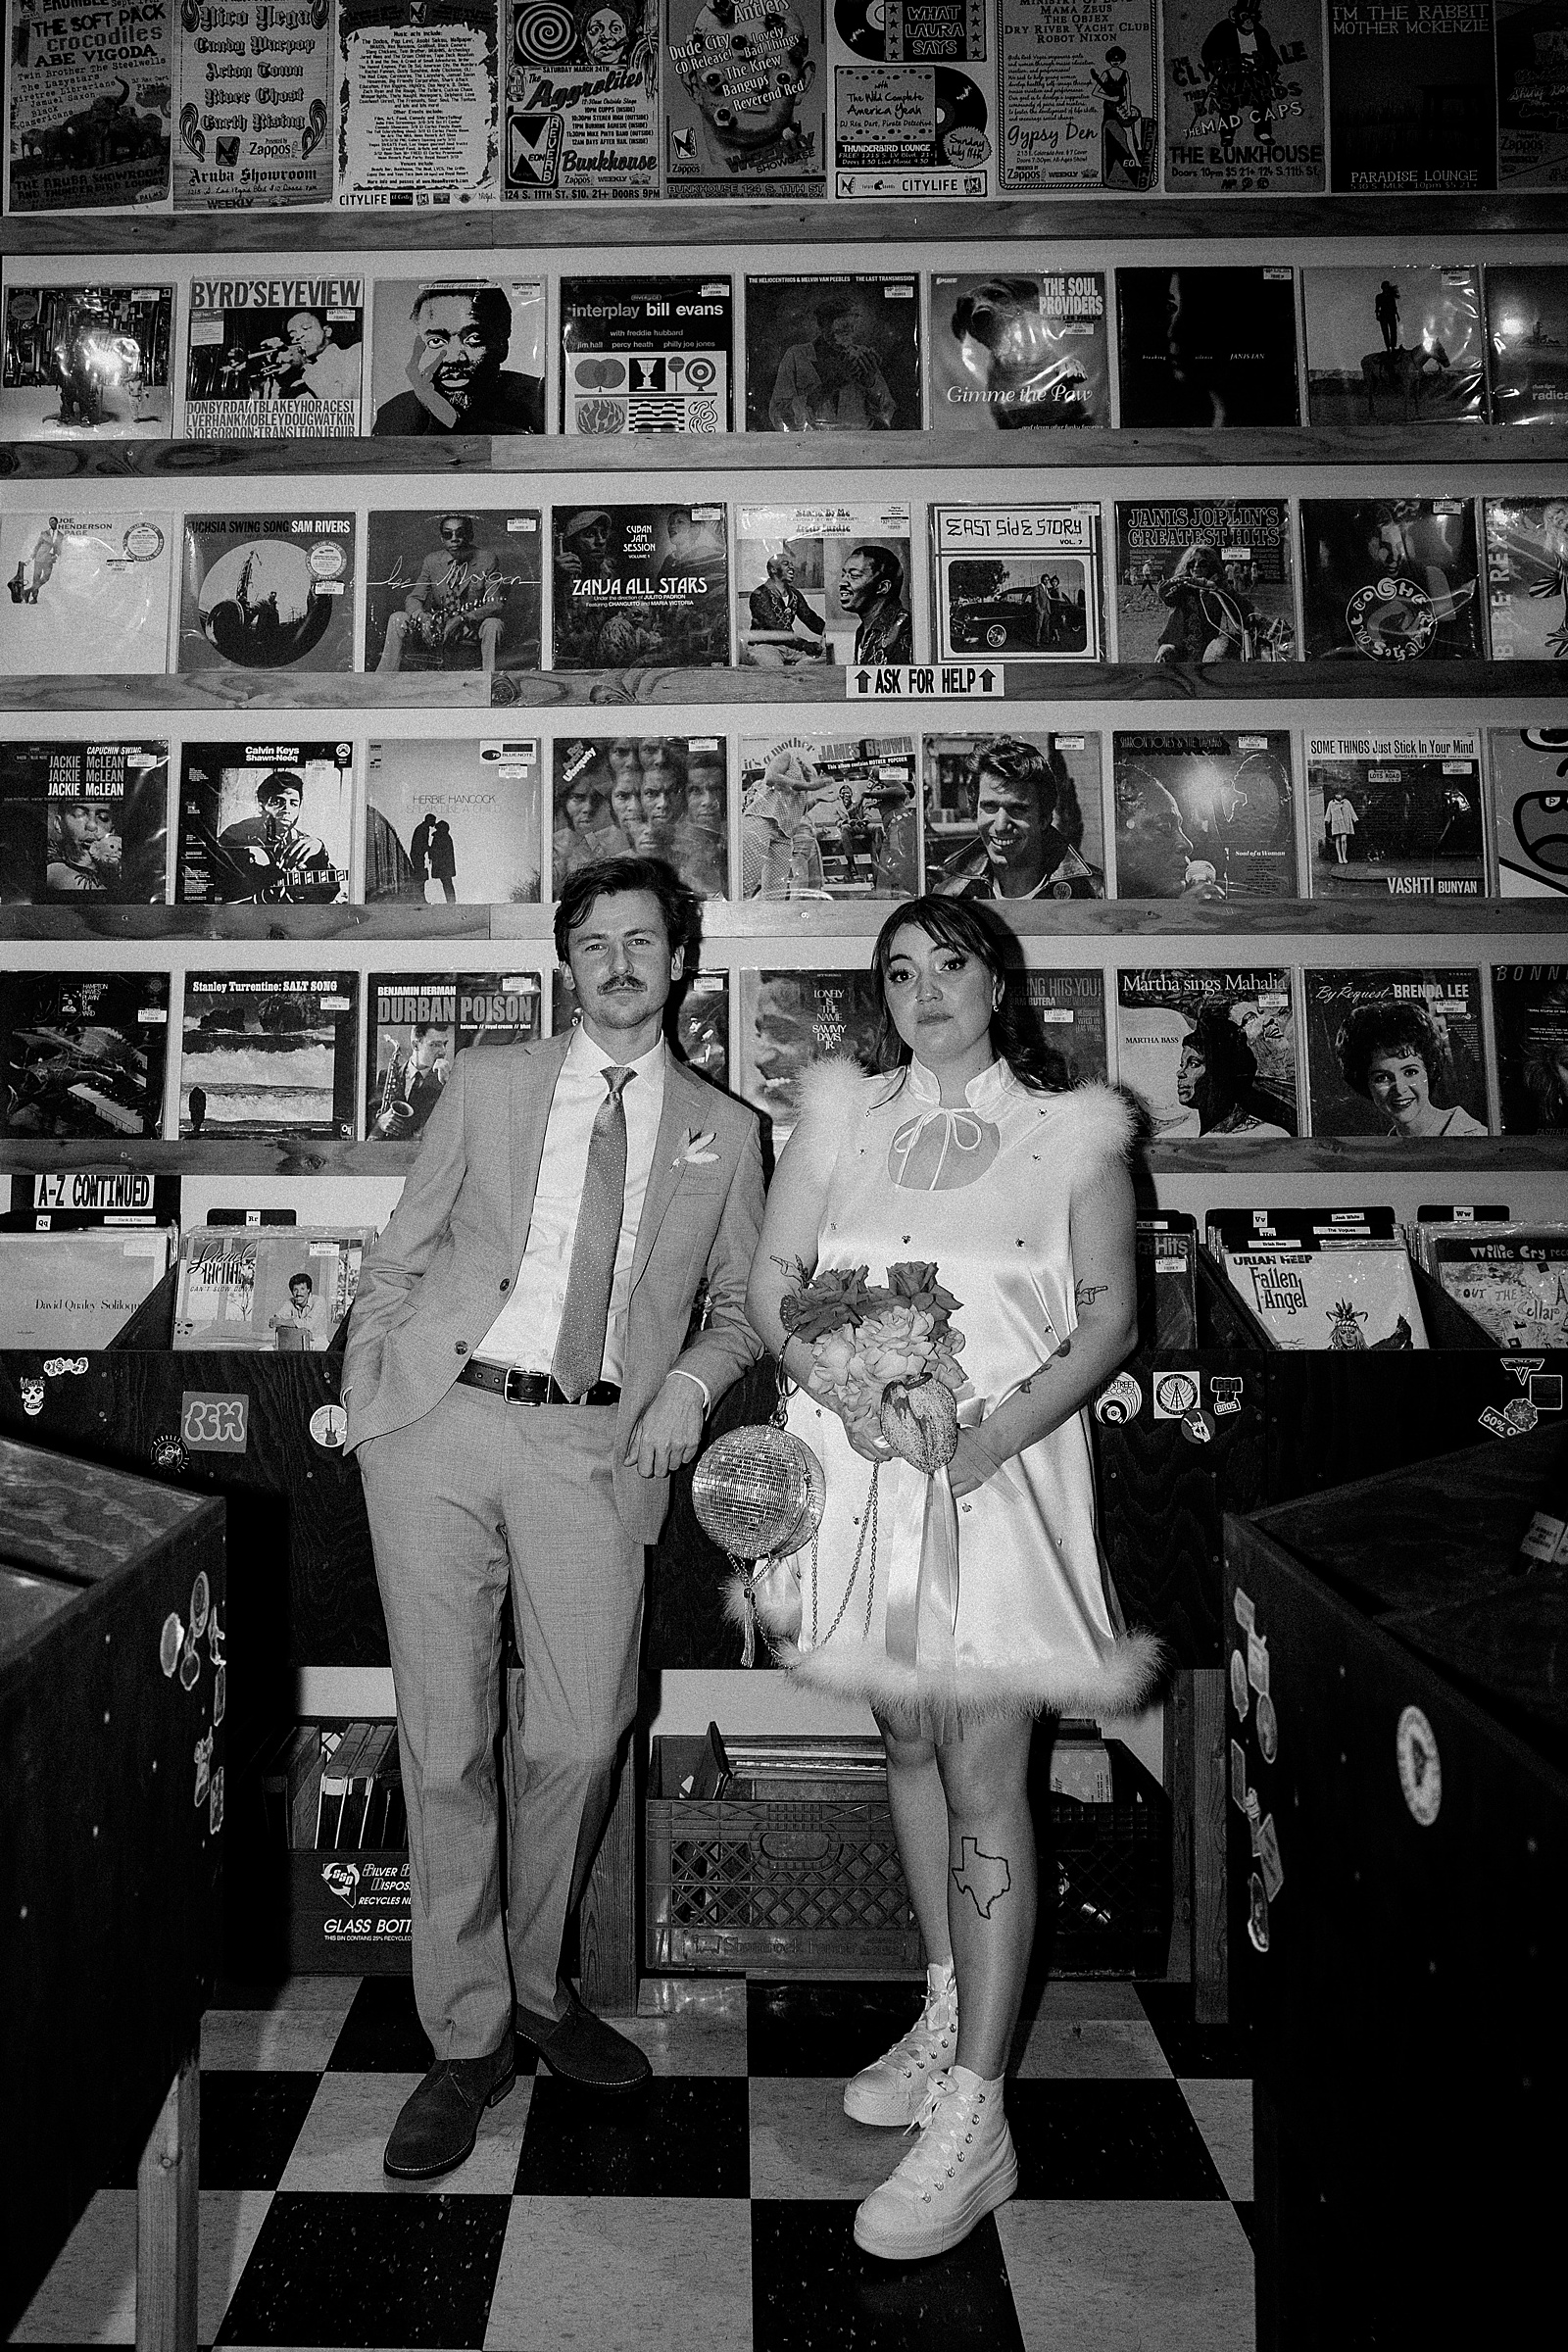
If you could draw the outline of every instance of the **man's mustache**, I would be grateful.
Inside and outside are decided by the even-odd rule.
[[[630,976],[612,978],[602,984],[600,993],[626,992],[643,993],[645,985],[639,980]]]

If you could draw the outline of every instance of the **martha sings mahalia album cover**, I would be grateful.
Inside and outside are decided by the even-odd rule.
[[[1156,1139],[1229,1137],[1281,1138],[1298,1132],[1297,1033],[1292,972],[1278,967],[1201,968],[1122,968],[1117,974],[1118,1077],[1147,1106]]]

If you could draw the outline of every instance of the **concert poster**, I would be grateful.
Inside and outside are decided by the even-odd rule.
[[[354,666],[354,580],[356,528],[353,515],[286,517],[262,514],[191,514],[185,519],[183,573],[176,668],[185,672],[223,667],[349,672]]]
[[[0,1062],[3,1102],[0,1125],[8,1136],[41,1140],[81,1137],[131,1139],[158,1138],[162,1132],[171,981],[167,973],[110,974],[36,970],[0,975]]]
[[[372,437],[416,437],[434,434],[536,434],[546,431],[545,356],[546,302],[542,280],[455,278],[436,274],[413,280],[376,279],[372,327],[370,403]]]
[[[352,278],[197,279],[192,281],[183,433],[189,439],[355,438],[361,433],[365,281]]]
[[[1308,418],[1313,425],[1410,424],[1486,421],[1485,339],[1479,271],[1475,269],[1391,263],[1309,268],[1303,271]]]
[[[938,661],[1015,658],[1046,662],[1099,662],[1103,656],[1099,505],[1085,504],[996,508],[932,506],[931,518],[935,571],[935,629]]]
[[[1158,185],[1159,152],[1153,0],[999,0],[999,88],[998,170],[1000,191],[1007,194],[1075,189],[1147,193]]]
[[[922,742],[925,888],[934,895],[1019,902],[1104,898],[1106,886],[1101,736],[1080,731],[1047,732],[1002,729],[926,734]]]
[[[731,427],[733,299],[730,278],[649,277],[563,278],[560,289],[563,431],[600,436],[629,433],[725,434]]]
[[[348,901],[354,809],[354,752],[352,742],[249,741],[205,744],[187,741],[182,752],[174,897],[180,904],[330,905]]]
[[[830,0],[835,116],[834,193],[837,199],[897,196],[983,197],[991,192],[995,142],[995,71],[985,0]]]
[[[1493,966],[1492,991],[1502,1126],[1504,1133],[1568,1132],[1568,965],[1561,962]]]
[[[1318,0],[1162,0],[1164,30],[1164,185],[1169,192],[1277,194],[1321,192],[1325,182],[1323,14]]]
[[[1489,1132],[1479,972],[1473,969],[1367,969],[1306,970],[1304,982],[1312,1133],[1327,1136],[1369,1136],[1414,1141],[1484,1136]]]
[[[440,1100],[458,1052],[532,1042],[540,1035],[541,980],[537,970],[519,974],[370,973],[367,976],[368,1015],[366,1050],[365,1138],[371,1143],[412,1141],[420,1134]]]
[[[724,1092],[729,1086],[729,1039],[730,976],[725,970],[688,972],[673,994],[673,1019],[666,1010],[666,1032],[678,1059],[689,1069]],[[552,979],[552,1035],[558,1035],[572,1026],[577,1014],[577,999],[569,970],[557,966]]]
[[[736,535],[736,660],[741,667],[785,669],[825,661],[841,666],[913,662],[910,512],[905,501],[879,506],[804,505],[739,509]]]
[[[351,209],[488,204],[498,191],[498,12],[495,0],[336,0],[339,58],[338,206]]]
[[[1298,657],[1289,503],[1284,499],[1206,499],[1119,502],[1116,508],[1116,590],[1119,661],[1200,665],[1236,662],[1292,662]]]
[[[1260,265],[1256,267],[1135,268],[1115,270],[1119,335],[1120,421],[1123,427],[1191,426],[1208,428],[1296,424],[1298,420],[1295,273],[1289,266]]]
[[[555,898],[572,871],[605,858],[630,855],[658,857],[672,866],[684,882],[705,899],[728,895],[729,869],[726,741],[716,736],[557,736],[554,746],[552,872]]]
[[[1507,498],[1483,500],[1491,654],[1494,661],[1555,661],[1568,655],[1568,500]]]
[[[168,742],[112,740],[8,741],[0,745],[0,904],[54,905],[164,905],[167,895],[169,751]]]
[[[740,971],[739,1069],[736,1091],[770,1122],[774,1143],[780,1143],[797,1122],[801,1077],[811,1062],[825,1056],[843,1056],[859,1061],[867,1070],[878,1068],[885,1025],[876,976],[864,970],[794,969],[749,969]]]
[[[1061,425],[1111,424],[1105,276],[1100,271],[1069,273],[933,272],[930,283],[930,421],[933,427],[987,431]]]
[[[1033,969],[1008,972],[1005,982],[1006,993],[1024,1027],[1044,1049],[1056,1086],[1062,1089],[1108,1078],[1105,980],[1102,970]]]
[[[727,666],[730,653],[729,581],[726,509],[720,502],[670,505],[557,506],[552,513],[554,668],[577,671],[650,664]]]
[[[1390,663],[1483,658],[1479,559],[1473,503],[1466,499],[1302,500],[1299,502],[1306,658],[1362,658]]]
[[[1494,0],[1497,74],[1498,187],[1503,190],[1560,189],[1568,185],[1568,11],[1563,0]]]
[[[4,355],[0,369],[0,438],[80,441],[169,438],[172,427],[172,370],[173,293],[170,285],[9,285],[6,292]]]
[[[133,8],[90,0],[65,11],[50,0],[11,0],[7,61],[8,164],[5,210],[13,216],[52,212],[167,210],[170,198],[172,30],[169,0],[143,0]]]
[[[541,751],[538,737],[469,739],[406,737],[373,739],[368,746],[365,867],[366,904],[474,905],[537,904],[541,895]]]
[[[747,277],[745,289],[746,428],[754,432],[917,430],[921,423],[919,288],[917,272]]]
[[[1288,968],[1122,969],[1117,972],[1118,1081],[1138,1096],[1151,1116],[1155,1141],[1210,1137],[1283,1138],[1298,1133],[1297,1039],[1292,975]]]
[[[179,1136],[217,1136],[352,1140],[355,1134],[359,1083],[357,972],[289,970],[191,972],[185,977],[182,1045],[178,1089]]]
[[[1487,741],[1499,895],[1505,899],[1568,898],[1568,727],[1493,728]]]
[[[825,898],[848,901],[913,897],[919,892],[919,826],[915,740],[909,735],[841,738],[794,733],[743,738],[741,746],[741,897],[748,899]]]
[[[666,198],[821,199],[827,195],[827,95],[824,0],[729,0],[721,12],[709,0],[665,0],[662,87]]]
[[[269,0],[181,0],[175,36],[177,95],[173,154],[173,203],[176,214],[330,205],[332,198],[331,0],[297,0],[280,8]]]
[[[1113,738],[1113,791],[1117,897],[1207,901],[1290,899],[1298,895],[1292,740],[1289,730],[1117,732]]]
[[[506,42],[504,196],[511,201],[565,200],[631,201],[656,199],[660,192],[659,74],[660,0],[602,0],[599,6],[571,7],[564,0],[503,0],[503,36]]]
[[[1333,0],[1329,10],[1328,62],[1332,192],[1352,194],[1478,192],[1496,185],[1496,137],[1493,0]]]
[[[1493,416],[1497,424],[1560,422],[1568,416],[1568,266],[1488,264],[1483,271],[1491,361]]]
[[[1479,734],[1321,736],[1309,732],[1306,741],[1311,896],[1361,900],[1364,904],[1396,899],[1479,900],[1486,891],[1481,743]]]
[[[365,669],[379,672],[493,672],[497,669],[538,669],[541,661],[543,542],[541,512],[473,509],[373,511],[368,515]]]
[[[97,512],[76,509],[0,514],[0,572],[8,602],[0,607],[0,676],[32,677],[66,673],[163,674],[167,668],[172,578],[172,515],[118,508]]]

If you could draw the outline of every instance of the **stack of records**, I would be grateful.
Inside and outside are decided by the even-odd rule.
[[[0,1348],[70,1351],[103,1348],[111,1343],[168,1271],[174,1250],[175,1228],[163,1225],[130,1230],[97,1220],[43,1218],[41,1231],[30,1214],[24,1221],[18,1215],[0,1220]]]
[[[1156,1349],[1189,1351],[1198,1346],[1196,1273],[1197,1236],[1195,1219],[1178,1211],[1137,1220],[1135,1250],[1136,1286],[1140,1346]]]
[[[374,1228],[303,1226],[247,1228],[201,1226],[186,1232],[180,1243],[172,1346],[175,1351],[215,1348],[293,1352],[325,1351],[354,1301],[365,1249],[374,1237]]]
[[[1568,1348],[1568,1224],[1535,1224],[1468,1220],[1444,1223],[1424,1222],[1413,1229],[1412,1245],[1421,1263],[1447,1296],[1461,1305],[1498,1347],[1510,1349]]]
[[[1386,1208],[1367,1211],[1283,1210],[1209,1211],[1204,1240],[1242,1299],[1275,1346],[1288,1350],[1402,1351],[1429,1346],[1408,1254],[1396,1230],[1393,1211]]]

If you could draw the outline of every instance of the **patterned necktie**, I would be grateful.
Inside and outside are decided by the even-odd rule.
[[[627,1136],[622,1091],[635,1074],[631,1068],[609,1066],[602,1071],[609,1091],[593,1126],[561,1323],[551,1373],[562,1393],[574,1402],[600,1378],[611,1297],[624,1205]]]

